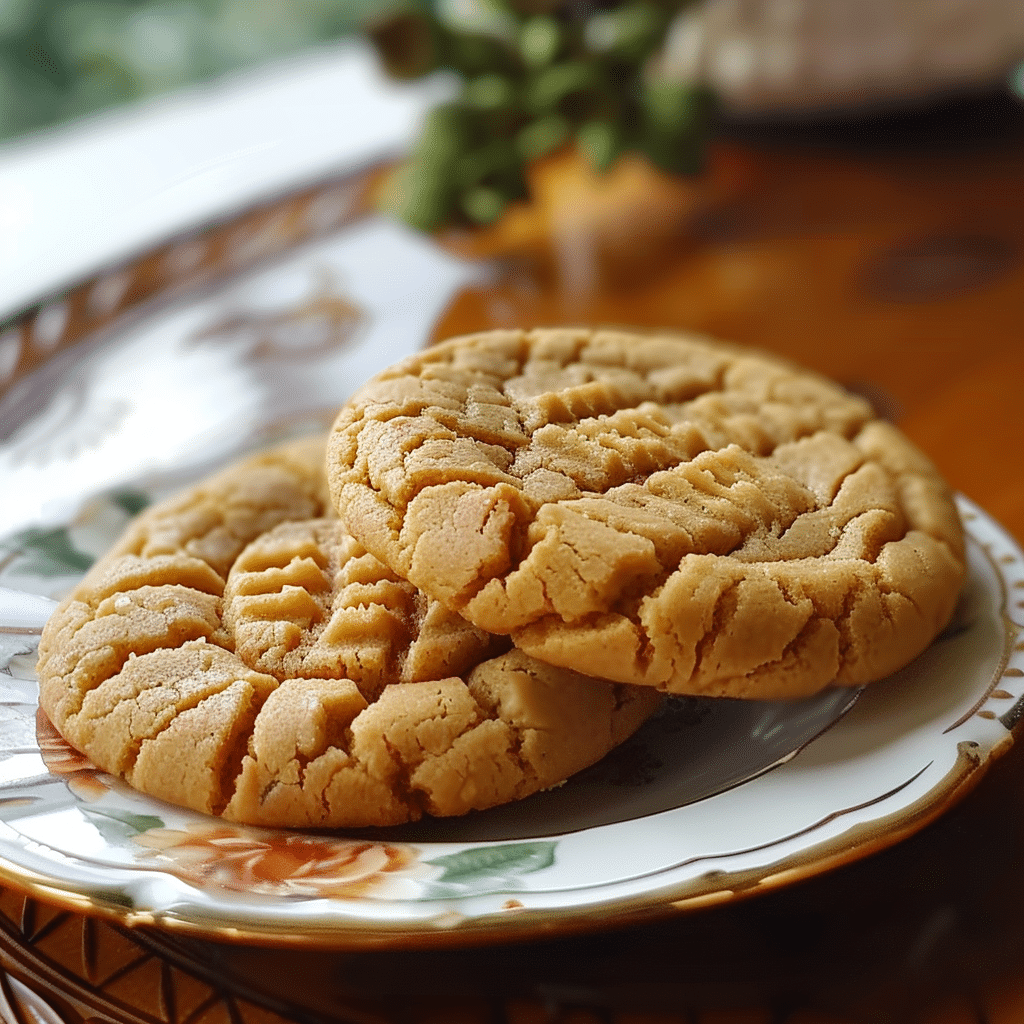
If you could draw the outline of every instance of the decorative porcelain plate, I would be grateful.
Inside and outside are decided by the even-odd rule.
[[[651,915],[749,894],[849,861],[915,831],[961,796],[1007,744],[1024,703],[1024,647],[1019,643],[1024,559],[1005,533],[979,510],[962,500],[970,536],[970,580],[955,620],[933,646],[907,669],[858,693],[835,690],[809,701],[787,704],[679,699],[619,750],[559,788],[512,806],[461,818],[369,833],[318,834],[244,828],[166,805],[134,792],[72,752],[37,711],[33,650],[48,601],[5,591],[0,626],[0,876],[50,901],[203,935],[328,946],[457,943],[557,932]],[[79,534],[114,527],[124,516],[124,495],[100,499],[64,531],[62,544],[19,550],[22,574],[74,568]]]
[[[865,855],[917,830],[965,793],[1009,744],[1024,707],[1024,556],[1007,534],[978,508],[961,499],[969,536],[970,577],[954,623],[907,669],[862,691],[835,690],[795,704],[678,699],[618,751],[561,787],[507,808],[388,831],[320,834],[243,828],[151,800],[99,771],[65,745],[37,711],[34,654],[40,626],[52,606],[140,507],[242,450],[331,421],[337,407],[369,374],[424,344],[437,317],[458,290],[481,281],[487,268],[457,260],[428,241],[371,216],[353,219],[359,182],[314,192],[236,229],[230,245],[209,231],[94,281],[0,333],[0,471],[5,483],[0,518],[0,879],[58,905],[204,936],[322,947],[387,947],[469,943],[559,933],[644,918],[762,891]],[[285,252],[278,262],[243,272],[247,253]],[[229,284],[214,287],[212,269],[232,271]],[[161,297],[147,307],[138,294]]]

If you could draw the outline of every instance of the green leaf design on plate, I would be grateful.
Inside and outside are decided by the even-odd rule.
[[[82,808],[82,812],[106,841],[117,844],[122,842],[150,829],[164,827],[164,821],[156,816],[115,810],[101,811],[94,808]]]
[[[135,516],[151,504],[151,498],[143,491],[132,489],[123,489],[113,492],[109,495],[111,502],[130,516]]]
[[[30,655],[36,650],[38,643],[38,637],[13,636],[0,634],[0,675],[11,676],[10,666],[13,659],[17,657]]]
[[[95,903],[119,907],[126,910],[131,910],[135,908],[135,902],[131,895],[120,890],[109,888],[96,888],[89,890],[89,895]]]
[[[440,856],[426,863],[442,868],[442,874],[437,881],[452,883],[468,883],[515,877],[535,872],[551,866],[554,862],[557,842],[551,840],[471,848],[454,854]]]
[[[90,568],[94,559],[74,546],[65,527],[52,529],[31,528],[12,536],[2,545],[11,553],[6,562],[19,558],[23,560],[19,571],[45,577],[82,574]]]

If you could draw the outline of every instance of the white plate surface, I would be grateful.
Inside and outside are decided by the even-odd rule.
[[[0,870],[9,880],[66,905],[205,935],[324,946],[460,943],[573,930],[736,897],[815,873],[899,840],[939,814],[976,781],[992,758],[1008,746],[1024,699],[1024,645],[1020,644],[1024,557],[1006,533],[979,509],[961,500],[969,532],[970,580],[952,625],[907,669],[854,695],[840,691],[792,704],[682,701],[604,762],[558,789],[519,806],[390,833],[310,834],[239,827],[151,800],[91,767],[37,719],[31,611],[0,624]],[[93,501],[73,528],[114,529],[118,519],[114,499]]]
[[[457,261],[424,239],[372,216],[217,289],[134,313],[97,336],[58,351],[0,399],[0,589],[0,680],[0,878],[66,906],[216,937],[337,947],[464,943],[571,931],[736,898],[819,872],[900,840],[949,807],[1009,744],[1024,703],[1024,556],[1010,537],[979,508],[960,500],[969,535],[970,578],[953,624],[913,665],[859,695],[840,690],[794,704],[681,701],[599,765],[559,788],[517,806],[386,833],[313,835],[233,826],[148,799],[92,768],[37,722],[34,649],[48,600],[65,592],[140,506],[251,445],[330,419],[341,402],[370,374],[420,346],[456,292],[481,280],[487,269]]]

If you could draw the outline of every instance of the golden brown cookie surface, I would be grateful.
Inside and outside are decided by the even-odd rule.
[[[545,666],[470,624],[401,580],[345,533],[326,500],[322,438],[253,457],[139,516],[118,544],[55,611],[39,645],[40,704],[66,738],[104,768],[153,796],[242,822],[290,827],[387,825],[414,819],[424,813],[445,816],[502,803],[561,782],[629,736],[657,706],[649,694]]]
[[[333,499],[350,532],[399,575],[488,631],[510,633],[517,647],[548,663],[677,692],[733,696],[782,697],[810,694],[833,681],[858,684],[889,674],[919,653],[950,618],[964,573],[962,527],[946,487],[930,463],[896,429],[875,419],[866,404],[829,382],[770,357],[693,338],[568,329],[496,332],[451,340],[407,360],[373,379],[341,412],[328,442],[328,473]]]

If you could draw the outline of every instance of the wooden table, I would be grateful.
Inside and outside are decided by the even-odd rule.
[[[667,179],[630,160],[600,180],[559,157],[535,169],[536,201],[483,234],[446,236],[444,243],[465,254],[500,257],[504,271],[494,286],[462,293],[437,325],[436,336],[505,324],[622,323],[695,329],[774,350],[818,369],[866,395],[932,456],[951,482],[1024,540],[1024,446],[1020,394],[1024,376],[1024,115],[1010,99],[998,95],[841,128],[730,126],[712,152],[707,173],[695,182]],[[930,1024],[1014,1024],[1024,1018],[1024,747],[1018,743],[959,806],[898,847],[778,892],[642,927],[518,945],[439,952],[286,952],[168,937],[55,910],[10,890],[0,894],[0,988],[10,1019],[199,1022],[351,1021],[438,1024],[805,1024],[920,1021]]]
[[[1024,539],[1024,500],[1020,387],[1024,379],[1024,116],[1012,102],[998,97],[845,128],[761,131],[756,141],[723,141],[713,149],[706,175],[693,182],[656,176],[638,161],[624,161],[603,179],[560,158],[535,169],[536,204],[482,236],[449,239],[453,247],[473,254],[514,253],[526,264],[497,287],[462,296],[437,328],[438,337],[492,325],[588,322],[681,327],[771,349],[863,391],[933,457],[954,487],[974,498],[1017,536]],[[531,261],[543,267],[540,288]],[[941,145],[931,137],[942,127]]]

